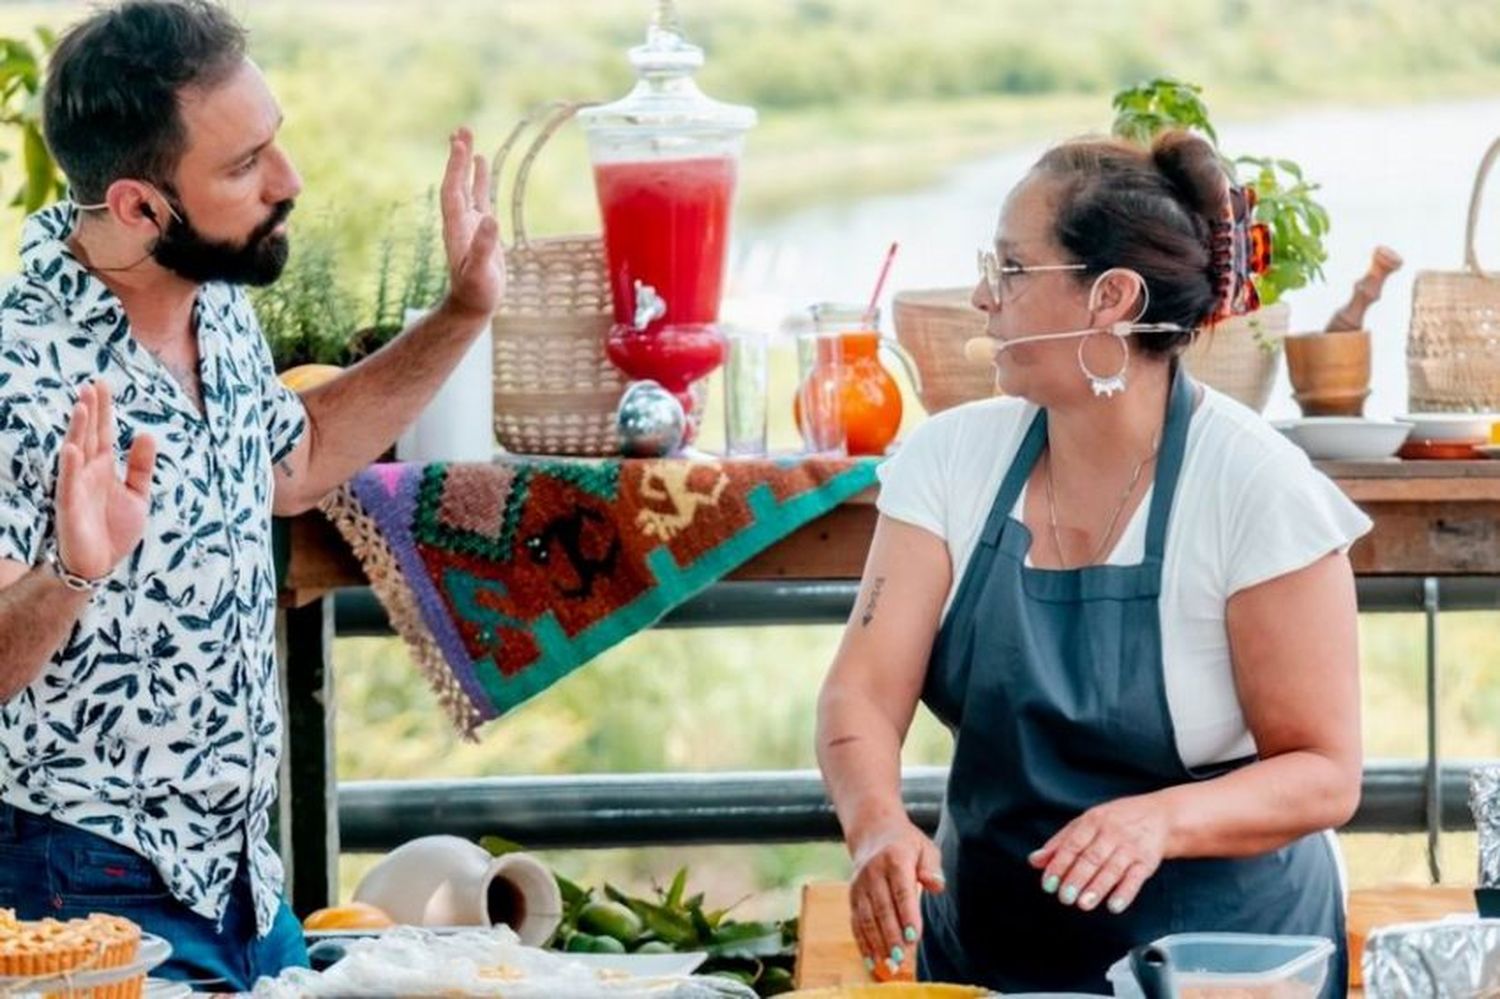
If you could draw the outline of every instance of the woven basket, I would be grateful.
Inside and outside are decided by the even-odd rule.
[[[986,316],[970,303],[971,288],[904,291],[899,293],[893,299],[893,318],[898,341],[913,358],[920,377],[919,395],[926,412],[933,414],[966,402],[996,395],[995,370],[989,363],[977,364],[965,357],[965,345],[969,340],[986,335]]]
[[[1486,273],[1478,262],[1475,240],[1483,189],[1488,175],[1500,153],[1500,139],[1496,140],[1484,155],[1473,185],[1465,235],[1465,269],[1457,272],[1422,271],[1415,279],[1407,353],[1410,411],[1415,412],[1444,411],[1500,412],[1500,278]]]
[[[1183,364],[1196,379],[1258,412],[1263,411],[1273,389],[1282,353],[1282,342],[1289,329],[1290,312],[1287,303],[1278,302],[1246,315],[1232,317],[1219,323],[1210,330],[1200,332],[1182,354]],[[1263,342],[1274,342],[1274,351],[1262,346]]]
[[[595,234],[529,238],[524,223],[524,196],[531,167],[546,142],[586,103],[555,103],[516,172],[511,199],[513,241],[506,249],[508,280],[506,296],[493,321],[495,433],[501,445],[510,452],[550,455],[598,456],[618,454],[614,414],[626,381],[606,355],[606,341],[614,319],[603,240]],[[530,115],[515,127],[495,156],[492,174],[497,192],[501,168],[518,139],[538,118]]]

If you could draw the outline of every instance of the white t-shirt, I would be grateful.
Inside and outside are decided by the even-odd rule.
[[[1166,693],[1179,752],[1186,766],[1196,767],[1253,755],[1256,749],[1236,694],[1225,617],[1227,601],[1234,593],[1307,566],[1332,552],[1346,550],[1372,523],[1302,452],[1251,410],[1207,387],[1192,417],[1184,459],[1167,531],[1160,608]],[[1002,480],[1037,410],[1018,399],[1002,398],[967,404],[941,413],[922,424],[880,469],[879,511],[886,516],[926,529],[946,542],[953,569],[951,604]],[[1148,490],[1106,561],[1111,564],[1133,565],[1142,561],[1152,490]],[[1024,493],[1011,515],[1020,520]]]

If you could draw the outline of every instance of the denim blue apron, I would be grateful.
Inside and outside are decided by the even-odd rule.
[[[1158,600],[1169,515],[1181,469],[1196,392],[1189,378],[1175,372],[1150,502],[1144,562],[1131,566],[1101,565],[1063,571],[1028,567],[1031,532],[1010,514],[1047,441],[1047,413],[1038,413],[1005,477],[933,649],[922,699],[955,735],[954,755],[938,837],[948,889],[923,898],[924,931],[918,973],[927,980],[973,983],[1004,991],[1058,990],[1108,992],[1105,971],[1134,946],[1177,931],[1231,931],[1325,936],[1339,947],[1323,996],[1343,996],[1347,972],[1344,920],[1336,861],[1326,837],[1317,835],[1251,858],[1169,860],[1149,879],[1134,904],[1121,915],[1066,906],[1040,889],[1042,877],[1025,859],[1072,819],[1099,804],[1221,775],[1248,759],[1207,769],[1191,769],[1180,760],[1166,696]]]

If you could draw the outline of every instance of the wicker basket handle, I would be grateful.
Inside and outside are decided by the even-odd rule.
[[[558,130],[584,108],[594,106],[599,102],[559,101],[547,102],[529,112],[517,123],[496,152],[491,167],[491,188],[495,211],[499,210],[499,184],[501,172],[510,154],[522,135],[539,119],[545,119],[540,131],[522,159],[513,182],[511,204],[512,246],[525,246],[528,241],[524,218],[524,203],[526,187],[532,166],[544,146]]]
[[[1481,277],[1487,278],[1492,277],[1484,271],[1479,262],[1475,242],[1483,191],[1490,171],[1500,154],[1500,138],[1497,138],[1484,155],[1476,177],[1469,207],[1465,240],[1465,264],[1468,269]]]

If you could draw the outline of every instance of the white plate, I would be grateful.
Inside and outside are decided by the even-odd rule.
[[[615,954],[572,952],[559,952],[558,956],[581,964],[593,970],[608,970],[645,978],[689,975],[707,960],[707,952],[693,952],[653,954]]]
[[[184,982],[175,981],[153,978],[148,978],[144,985],[142,999],[188,999],[192,994],[192,987]]]
[[[1376,460],[1392,457],[1413,431],[1412,423],[1402,421],[1390,421],[1348,417],[1311,417],[1277,422],[1273,425],[1315,460]]]
[[[1492,424],[1500,420],[1500,414],[1440,413],[1415,413],[1402,415],[1397,419],[1413,424],[1411,439],[1419,441],[1438,442],[1455,441],[1459,442],[1474,441],[1489,441]]]

